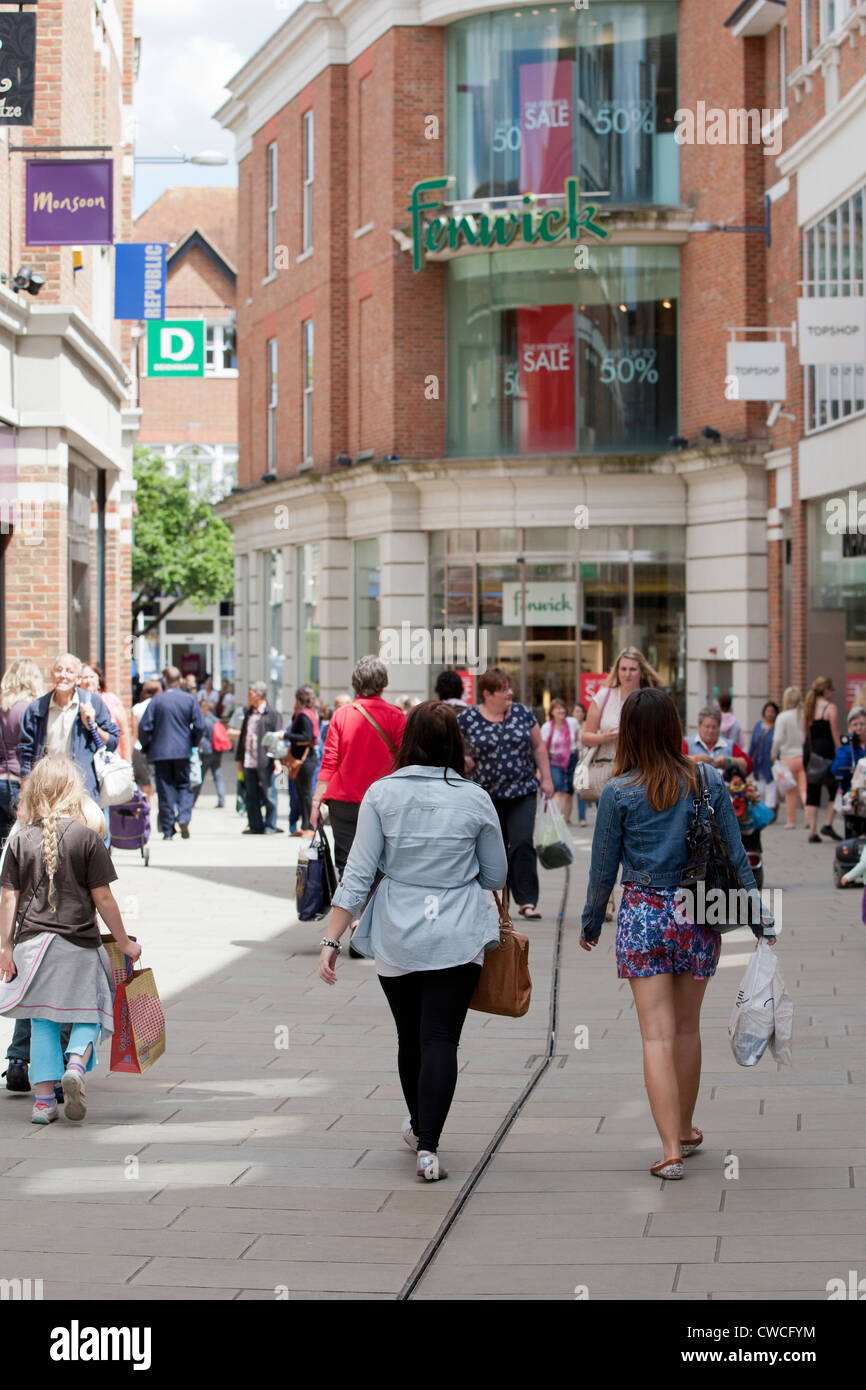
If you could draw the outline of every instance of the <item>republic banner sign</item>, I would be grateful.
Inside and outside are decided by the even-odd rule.
[[[36,15],[29,13],[12,14],[5,12],[0,15],[0,126],[32,126],[34,119],[34,104]]]
[[[113,162],[109,159],[67,160],[28,160],[26,168],[26,242],[28,246],[93,245],[109,245],[113,243]]]

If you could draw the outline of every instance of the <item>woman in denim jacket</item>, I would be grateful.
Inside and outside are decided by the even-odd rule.
[[[605,911],[619,865],[623,864],[623,891],[616,936],[617,974],[631,984],[643,1042],[644,1076],[652,1114],[663,1145],[663,1159],[649,1169],[653,1175],[674,1180],[683,1176],[682,1159],[696,1152],[704,1137],[693,1125],[693,1113],[699,1089],[701,1065],[700,1011],[707,982],[715,972],[722,942],[718,932],[690,921],[677,892],[687,858],[685,835],[694,810],[697,782],[694,762],[682,753],[682,731],[676,707],[669,695],[655,688],[632,692],[623,705],[614,773],[601,795],[594,832],[589,884],[582,918],[581,947],[588,951],[598,944]],[[717,769],[706,767],[714,814],[741,887],[757,892],[726,786]],[[751,924],[755,935],[775,942],[773,917],[763,908],[760,922]]]

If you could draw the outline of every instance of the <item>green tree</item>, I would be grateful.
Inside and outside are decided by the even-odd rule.
[[[161,456],[139,447],[135,450],[134,473],[136,484],[132,569],[133,603],[133,631],[137,631],[138,616],[146,609],[158,610],[141,629],[143,634],[157,626],[177,605],[187,600],[199,611],[223,599],[232,592],[234,551],[232,530],[213,510],[209,501],[195,493],[188,465],[183,464],[177,477],[171,477]]]

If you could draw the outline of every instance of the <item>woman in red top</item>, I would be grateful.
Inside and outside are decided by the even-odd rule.
[[[328,800],[330,824],[334,835],[336,869],[342,875],[354,839],[361,800],[371,784],[392,771],[402,739],[406,720],[403,712],[380,697],[388,682],[388,672],[383,662],[375,656],[364,656],[355,664],[351,680],[357,699],[334,712],[329,725],[310,814],[310,825],[317,826],[321,801]]]

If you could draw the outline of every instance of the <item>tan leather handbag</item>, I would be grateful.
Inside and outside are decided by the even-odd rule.
[[[529,938],[515,930],[508,910],[508,893],[506,888],[501,896],[493,892],[499,914],[500,948],[486,952],[479,980],[469,1005],[471,1009],[500,1016],[520,1017],[526,1014],[530,1006],[532,985],[528,962]]]

